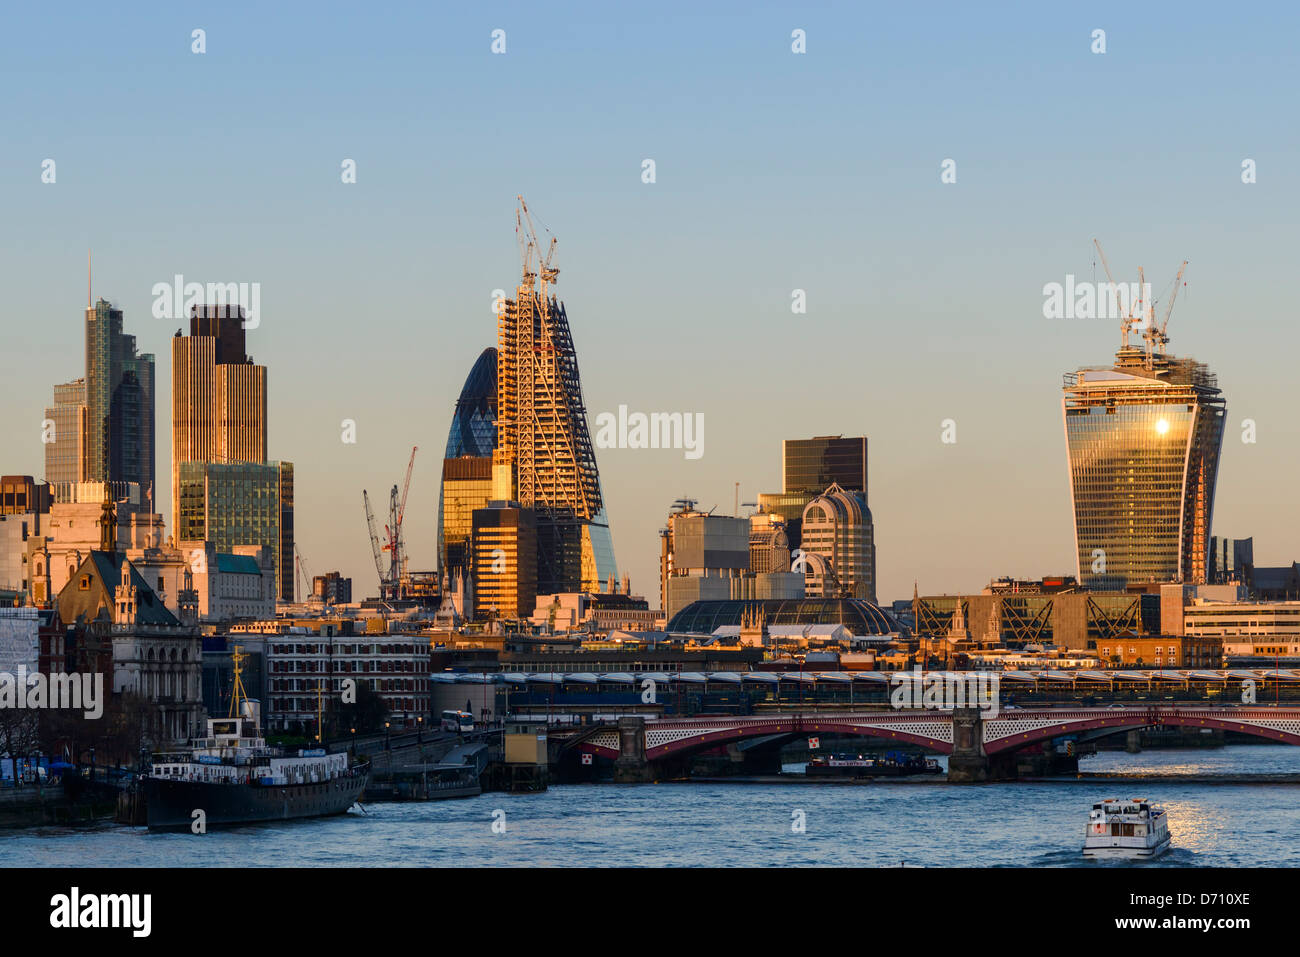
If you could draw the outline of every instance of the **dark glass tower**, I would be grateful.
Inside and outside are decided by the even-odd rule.
[[[470,544],[474,509],[484,508],[491,497],[492,457],[496,444],[497,380],[497,349],[489,347],[480,354],[466,379],[455,406],[444,457],[438,507],[438,553],[440,569],[467,571],[471,562]]]
[[[86,309],[86,373],[85,380],[87,417],[85,443],[86,449],[86,481],[137,482],[152,500],[154,480],[154,355],[137,353],[135,337],[122,332],[123,312],[101,298]]]

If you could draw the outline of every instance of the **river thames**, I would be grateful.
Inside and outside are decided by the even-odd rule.
[[[936,781],[878,781],[860,785],[812,783],[671,783],[652,785],[557,785],[540,794],[489,794],[459,801],[372,804],[338,818],[210,831],[204,835],[159,833],[116,825],[0,832],[0,846],[6,866],[115,867],[296,866],[300,867],[517,866],[1065,866],[1114,867],[1122,864],[1084,862],[1079,853],[1090,803],[1106,797],[1147,797],[1168,809],[1174,849],[1142,867],[1300,866],[1300,783],[1207,783],[1173,777],[1250,774],[1300,775],[1300,748],[1282,745],[1232,745],[1217,749],[1103,753],[1081,761],[1084,774],[1160,775],[1161,780],[1077,780],[955,786]]]

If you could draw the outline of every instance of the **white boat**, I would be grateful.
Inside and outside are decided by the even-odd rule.
[[[1085,858],[1098,859],[1145,859],[1157,857],[1171,847],[1171,837],[1165,810],[1144,799],[1119,800],[1109,799],[1093,805],[1089,815],[1082,852]]]

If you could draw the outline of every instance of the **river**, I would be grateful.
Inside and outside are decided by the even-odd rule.
[[[1174,780],[1140,782],[1072,780],[956,786],[936,781],[874,782],[863,785],[699,783],[617,786],[609,784],[553,786],[543,794],[486,794],[476,798],[441,802],[373,804],[338,818],[218,830],[202,835],[156,833],[115,825],[0,832],[0,851],[7,866],[271,866],[778,866],[1121,866],[1125,864],[1082,862],[1079,852],[1090,803],[1104,797],[1146,797],[1168,808],[1174,848],[1162,858],[1139,866],[1300,866],[1300,783],[1224,784]],[[1104,753],[1082,760],[1081,772],[1187,776],[1222,774],[1300,774],[1300,748],[1282,745],[1232,745],[1218,749]]]

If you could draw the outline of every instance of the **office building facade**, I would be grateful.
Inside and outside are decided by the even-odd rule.
[[[472,517],[472,577],[474,584],[473,605],[475,619],[525,619],[533,613],[538,592],[537,549],[537,526],[534,512],[516,502],[492,501],[485,507],[474,511]]]
[[[178,503],[175,536],[181,548],[197,548],[211,542],[217,552],[233,553],[237,546],[264,546],[271,550],[275,564],[276,596],[283,601],[294,601],[294,485],[293,464],[288,462],[246,463],[182,462],[178,469]]]
[[[68,383],[54,385],[53,405],[45,408],[45,427],[42,437],[44,448],[45,480],[52,484],[69,484],[87,482],[87,425],[86,382],[84,377]]]
[[[191,309],[189,337],[178,334],[172,339],[172,527],[179,528],[179,474],[183,463],[265,463],[267,459],[267,368],[252,363],[245,351],[244,315],[241,306],[196,306]]]

